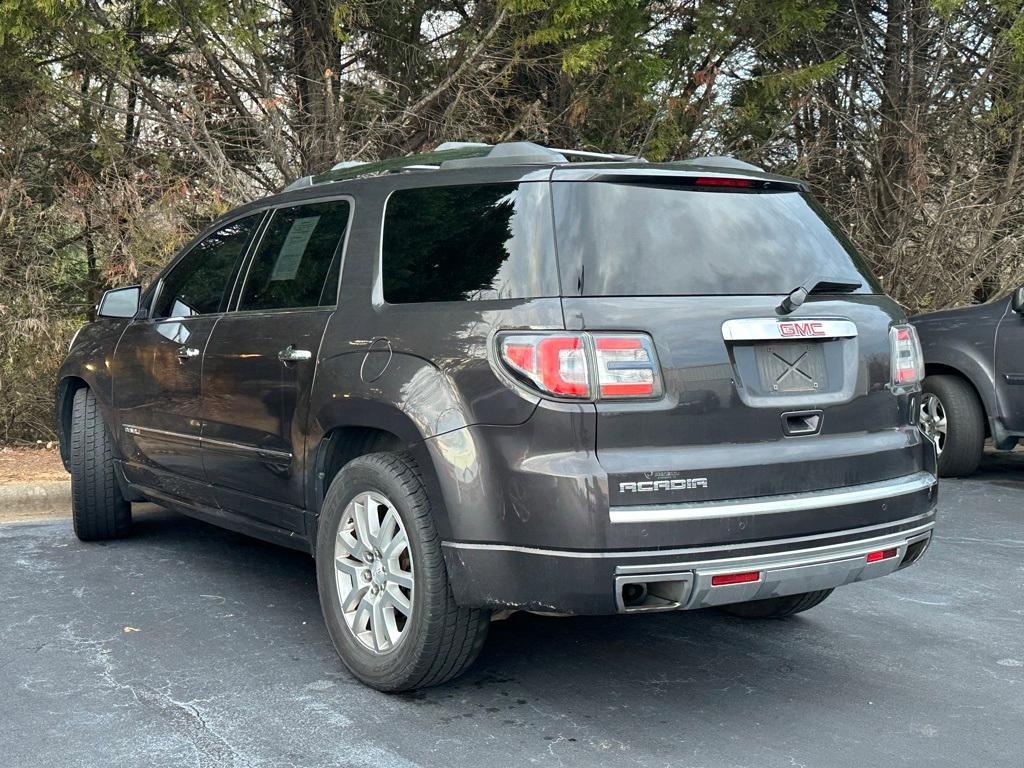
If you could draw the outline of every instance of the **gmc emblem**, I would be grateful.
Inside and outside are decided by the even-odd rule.
[[[778,324],[780,335],[785,338],[800,337],[819,337],[827,335],[822,323],[815,321],[808,322],[784,322]]]

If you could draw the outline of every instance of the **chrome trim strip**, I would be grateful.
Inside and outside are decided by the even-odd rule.
[[[200,435],[192,435],[165,430],[129,424],[123,424],[123,431],[128,434],[135,435],[149,434],[181,440],[198,442],[200,439]]]
[[[852,321],[839,319],[804,317],[798,318],[747,318],[726,320],[722,325],[722,334],[725,341],[789,340],[825,339],[832,338],[852,338],[858,335],[857,327]]]
[[[931,539],[931,530],[923,532],[906,532],[880,537],[872,541],[849,542],[841,547],[826,547],[798,552],[784,552],[714,561],[701,561],[676,565],[662,565],[654,572],[644,575],[634,568],[616,568],[616,584],[623,580],[662,580],[662,570],[683,568],[682,573],[692,573],[692,587],[686,600],[679,608],[686,610],[812,592],[887,575],[901,568],[912,542]],[[715,586],[714,575],[757,570],[757,581]],[[893,549],[893,555],[869,563],[866,556],[873,551]]]
[[[294,457],[292,453],[278,450],[263,448],[256,446],[202,437],[200,443],[210,445],[214,447],[225,448],[229,450],[235,450],[250,453],[255,453],[265,458],[277,458],[290,461]]]
[[[683,556],[693,553],[725,552],[763,547],[782,546],[852,535],[914,523],[934,517],[935,508],[928,512],[899,520],[852,529],[805,536],[722,545],[654,550],[639,550],[585,551],[548,549],[515,545],[444,541],[441,546],[453,549],[510,552],[522,554],[579,559],[626,559]],[[908,536],[914,531],[929,530],[935,524],[933,520],[922,525],[899,533]]]
[[[207,444],[213,447],[219,447],[249,453],[254,453],[263,458],[273,458],[290,461],[293,457],[293,453],[227,441],[219,440],[193,435],[129,424],[123,424],[124,433],[135,435],[150,434],[175,439],[198,442],[202,445]]]
[[[728,572],[793,567],[812,562],[825,562],[855,557],[879,549],[887,549],[889,544],[909,544],[927,534],[934,528],[935,523],[931,522],[915,528],[891,534],[832,545],[730,558],[695,560],[664,563],[618,566],[615,574],[630,574],[672,572],[677,570],[704,569]]]
[[[677,505],[661,505],[622,507],[610,507],[609,516],[612,523],[643,523],[688,521],[803,511],[849,505],[897,497],[929,489],[937,480],[929,472],[920,472],[902,478],[854,486],[838,490],[769,496],[751,499],[721,502],[699,502]]]

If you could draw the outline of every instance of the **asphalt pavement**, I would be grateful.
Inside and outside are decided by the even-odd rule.
[[[5,767],[236,766],[472,766],[786,766],[1024,766],[1024,454],[988,459],[975,478],[943,482],[936,539],[922,562],[894,576],[841,589],[817,609],[783,622],[747,622],[710,611],[623,617],[555,619],[522,614],[494,624],[482,657],[466,676],[447,686],[407,695],[382,695],[356,683],[334,654],[320,616],[311,559],[152,507],[137,508],[135,535],[123,541],[86,545],[74,539],[68,519],[0,524],[0,765]]]

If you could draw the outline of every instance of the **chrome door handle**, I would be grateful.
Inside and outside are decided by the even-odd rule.
[[[307,361],[312,359],[312,352],[308,350],[298,349],[291,345],[279,352],[278,357],[281,362],[290,362]]]
[[[200,353],[200,350],[191,347],[183,346],[178,349],[177,356],[181,362],[198,357]]]

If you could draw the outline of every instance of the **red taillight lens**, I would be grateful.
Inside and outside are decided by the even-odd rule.
[[[578,337],[555,337],[542,339],[538,344],[539,378],[542,385],[553,394],[561,396],[587,398],[590,392],[588,367],[582,340]]]
[[[505,336],[500,341],[501,358],[512,371],[526,378],[545,393],[561,397],[578,398],[588,398],[590,394],[589,373],[582,335],[572,334],[546,335],[542,334],[518,335]]]
[[[891,383],[893,387],[901,389],[913,386],[920,383],[924,377],[924,359],[916,329],[910,325],[895,325],[890,330],[891,372]]]
[[[893,558],[897,556],[898,551],[895,547],[889,549],[876,551],[869,553],[866,557],[866,563],[872,563]]]
[[[511,333],[500,336],[498,344],[501,360],[510,371],[545,394],[573,399],[620,399],[657,397],[661,394],[661,383],[650,338],[642,334],[595,334],[552,332],[528,334]],[[591,373],[597,374],[596,392],[592,391]]]
[[[726,177],[699,177],[695,179],[694,184],[698,186],[730,187],[737,188],[752,188],[754,185],[754,181],[749,179]]]
[[[756,582],[760,580],[760,571],[752,571],[739,573],[721,574],[712,576],[711,582],[712,586],[721,586]]]

